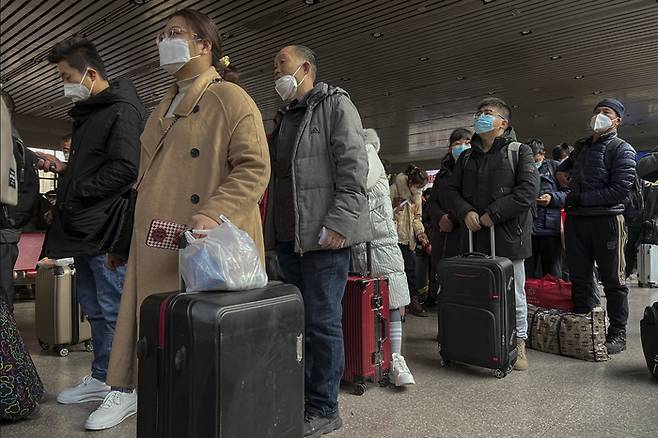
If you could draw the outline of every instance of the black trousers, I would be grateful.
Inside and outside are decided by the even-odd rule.
[[[572,285],[572,293],[576,313],[587,313],[599,304],[596,288],[592,280],[594,273],[594,261],[598,265],[600,277],[603,284],[607,302],[607,311],[611,326],[620,329],[625,329],[628,317],[628,295],[629,291],[625,283],[624,271],[625,267],[624,248],[626,241],[626,232],[622,215],[610,216],[576,216],[568,215],[565,227],[565,239],[566,251]]]
[[[408,287],[409,289],[411,299],[412,298],[418,295],[418,292],[416,284],[415,256],[414,251],[412,251],[408,245],[399,244],[402,254],[404,262],[405,273],[407,278]]]
[[[562,277],[562,243],[560,235],[554,236],[538,236],[532,235],[532,256],[525,261],[525,270],[527,278],[542,278],[546,275],[551,275],[558,278]]]

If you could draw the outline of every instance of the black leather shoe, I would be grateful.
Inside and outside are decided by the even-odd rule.
[[[323,435],[328,434],[341,428],[342,426],[342,420],[338,413],[337,413],[332,416],[322,417],[310,414],[305,414],[304,427],[304,437],[318,438]]]

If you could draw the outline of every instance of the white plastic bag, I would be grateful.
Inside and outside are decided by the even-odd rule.
[[[260,259],[259,253],[253,240],[248,234],[234,225],[226,218],[221,216],[223,223],[216,228],[209,230],[204,230],[205,237],[197,239],[193,237],[191,231],[186,231],[184,237],[187,241],[187,246],[179,251],[179,269],[186,286],[186,291],[230,291],[256,289],[265,287],[267,283],[267,276]],[[192,231],[197,234],[202,232]]]

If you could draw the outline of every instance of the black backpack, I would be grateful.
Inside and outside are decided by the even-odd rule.
[[[643,180],[636,174],[634,182],[630,189],[629,195],[624,202],[624,218],[627,226],[632,226],[637,224],[641,224],[643,217],[644,204],[643,189],[644,187]],[[604,158],[606,168],[610,173],[612,166],[611,154],[619,148],[624,142],[624,141],[617,137],[614,137],[606,146]]]
[[[658,302],[654,302],[652,306],[647,306],[645,309],[644,316],[640,323],[641,340],[644,353],[648,368],[653,377],[658,380]]]

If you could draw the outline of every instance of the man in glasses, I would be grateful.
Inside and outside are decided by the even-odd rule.
[[[485,227],[490,228],[495,226],[496,255],[508,258],[513,262],[516,297],[516,319],[518,358],[514,366],[516,370],[527,370],[528,362],[525,352],[525,341],[527,337],[527,306],[524,288],[525,280],[524,260],[532,255],[531,241],[532,225],[531,209],[535,203],[539,193],[539,177],[531,147],[516,142],[516,136],[510,124],[511,109],[502,99],[489,98],[481,101],[474,116],[474,129],[476,133],[471,139],[471,147],[460,155],[449,182],[447,198],[449,209],[455,217],[463,220],[470,231],[475,232]],[[490,253],[489,232],[481,232],[474,235],[474,251]]]

